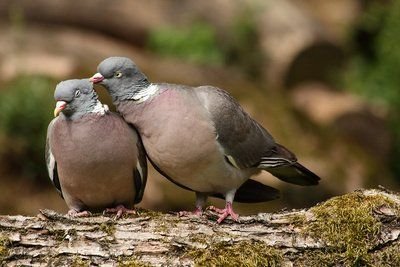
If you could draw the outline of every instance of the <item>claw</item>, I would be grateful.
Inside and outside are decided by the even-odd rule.
[[[83,211],[79,212],[73,209],[70,209],[67,214],[68,214],[68,216],[76,218],[79,217],[87,217],[92,215],[91,212],[87,211]]]
[[[234,212],[232,207],[232,203],[231,202],[227,202],[225,208],[226,209],[220,209],[213,206],[210,206],[208,209],[216,212],[220,214],[219,219],[218,217],[217,223],[219,224],[223,221],[229,216],[235,221],[238,221],[239,215]]]
[[[117,219],[121,218],[123,214],[137,214],[136,210],[132,209],[128,209],[124,207],[126,206],[120,205],[119,205],[114,208],[106,208],[103,213],[103,214],[112,213],[116,213],[115,219]]]
[[[178,216],[181,217],[194,215],[197,216],[201,216],[203,211],[201,207],[195,207],[197,208],[193,211],[182,211],[178,212]]]

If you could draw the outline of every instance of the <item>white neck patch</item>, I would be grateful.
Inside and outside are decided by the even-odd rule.
[[[158,86],[154,84],[150,84],[149,86],[143,89],[138,93],[133,96],[132,99],[138,103],[144,102],[145,101],[150,97],[155,94],[158,90]]]
[[[98,102],[98,99],[96,104],[91,112],[92,113],[96,113],[102,115],[106,114],[107,112],[108,114],[109,109],[108,105],[104,104],[103,104],[99,101]]]

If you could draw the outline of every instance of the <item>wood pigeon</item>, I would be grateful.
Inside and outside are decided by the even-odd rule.
[[[57,100],[54,116],[60,115],[52,120],[48,127],[45,153],[49,176],[54,185],[64,199],[70,210],[68,214],[72,216],[86,216],[92,212],[104,211],[109,212],[115,212],[118,219],[123,213],[133,213],[133,205],[141,201],[145,188],[147,176],[147,167],[145,151],[139,137],[134,128],[129,125],[118,115],[109,111],[107,106],[101,104],[93,88],[93,84],[87,79],[77,80],[64,81],[58,84],[53,97]]]
[[[262,184],[249,179],[264,169],[285,182],[300,185],[317,185],[320,178],[298,162],[296,156],[283,146],[277,143],[267,130],[249,116],[232,96],[222,89],[210,86],[193,87],[182,85],[163,83],[151,83],[131,59],[123,57],[110,57],[101,62],[98,67],[98,72],[89,79],[93,82],[101,84],[109,93],[117,110],[123,117],[125,121],[135,126],[141,137],[149,159],[158,171],[173,182],[196,193],[196,214],[200,214],[208,196],[223,196],[227,202],[224,209],[211,208],[220,213],[218,224],[230,215],[235,221],[239,216],[232,210],[232,202],[240,191],[240,198],[252,202],[263,201],[277,197],[277,190],[266,186],[260,191],[256,191]],[[261,195],[262,190],[266,193],[271,192],[270,196]]]

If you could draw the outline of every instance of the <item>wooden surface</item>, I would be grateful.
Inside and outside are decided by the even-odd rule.
[[[306,229],[317,220],[313,208],[307,210],[285,211],[271,214],[265,213],[252,216],[240,217],[239,223],[228,220],[218,226],[215,221],[217,216],[208,210],[202,217],[179,217],[175,214],[165,214],[138,209],[138,214],[116,220],[111,216],[96,215],[86,218],[72,218],[47,210],[41,210],[37,217],[15,216],[0,216],[0,262],[5,266],[168,266],[194,266],[196,263],[200,265],[217,265],[232,260],[240,265],[241,261],[248,260],[256,266],[306,266],[305,261],[316,259],[310,258],[310,254],[320,250],[327,254],[334,252],[336,245],[318,238]],[[381,197],[393,204],[374,207],[372,216],[379,224],[379,231],[374,234],[373,243],[368,252],[373,254],[381,250],[387,250],[390,257],[399,257],[393,253],[400,248],[400,220],[399,215],[400,199],[398,195],[378,190],[368,190],[352,193],[352,197],[362,198]],[[239,255],[245,250],[255,251],[261,246],[263,250],[254,255]],[[221,257],[226,252],[237,246],[238,251],[228,255],[228,259]],[[256,263],[259,256],[265,261]],[[265,253],[267,247],[271,255]]]

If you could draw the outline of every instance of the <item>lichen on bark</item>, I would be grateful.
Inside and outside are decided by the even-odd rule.
[[[86,218],[72,218],[43,209],[37,217],[15,216],[0,216],[0,261],[2,266],[91,266],[95,265],[122,266],[246,266],[328,266],[332,265],[357,266],[389,266],[387,262],[400,266],[400,216],[400,198],[398,194],[381,190],[361,190],[346,195],[335,197],[309,209],[264,213],[251,216],[241,216],[238,223],[228,219],[221,224],[215,222],[218,215],[207,210],[202,217],[193,216],[179,217],[173,214],[166,214],[139,209],[137,215],[125,216],[118,220],[98,213]]]

